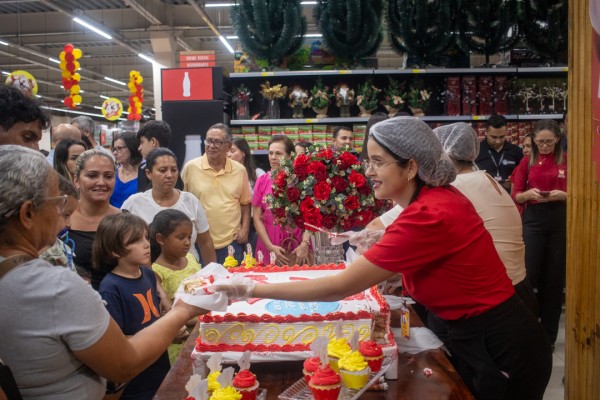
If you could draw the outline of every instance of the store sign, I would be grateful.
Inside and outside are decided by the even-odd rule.
[[[589,0],[590,17],[592,26],[593,57],[591,57],[592,63],[592,86],[591,90],[592,98],[592,118],[593,136],[592,159],[595,163],[596,181],[600,183],[600,0]]]
[[[213,100],[213,72],[212,68],[179,68],[175,69],[161,69],[161,76],[162,101],[186,101]]]

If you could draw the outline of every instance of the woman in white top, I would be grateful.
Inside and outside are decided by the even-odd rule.
[[[176,209],[186,214],[193,221],[192,243],[196,243],[200,251],[201,260],[204,265],[216,261],[214,245],[209,232],[209,227],[205,212],[199,200],[193,194],[175,189],[176,184],[179,173],[175,154],[167,148],[157,148],[149,153],[146,160],[146,175],[152,183],[152,188],[144,192],[133,195],[124,202],[121,208],[130,212],[144,219],[150,225],[156,214],[164,209]],[[200,260],[198,252],[193,246],[191,251],[198,260]]]

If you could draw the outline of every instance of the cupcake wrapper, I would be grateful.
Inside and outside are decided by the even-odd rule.
[[[368,381],[370,370],[369,366],[365,369],[360,371],[354,371],[340,370],[341,377],[343,382],[345,386],[351,389],[360,389],[365,386]]]
[[[341,384],[334,385],[328,386],[314,386],[310,383],[309,386],[315,400],[337,400],[341,389]]]
[[[311,377],[314,374],[305,370],[307,369],[303,369],[303,373],[306,384],[308,385],[310,381]]]
[[[382,355],[373,357],[370,357],[364,356],[365,361],[367,361],[369,368],[370,366],[371,372],[377,372],[381,370],[382,365],[384,357],[383,354]]]
[[[258,380],[254,385],[248,388],[239,388],[234,386],[234,387],[242,396],[241,400],[256,400],[257,395],[257,391],[259,386]]]

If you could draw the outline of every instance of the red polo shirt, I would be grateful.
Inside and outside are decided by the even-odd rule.
[[[541,191],[549,191],[556,190],[567,191],[567,155],[563,153],[563,163],[557,165],[554,161],[554,153],[549,154],[539,154],[537,160],[533,165],[529,166],[529,155],[523,159],[515,170],[512,195],[514,199],[518,193],[524,192],[532,188],[536,188]],[[537,201],[531,201],[532,205],[538,203]]]

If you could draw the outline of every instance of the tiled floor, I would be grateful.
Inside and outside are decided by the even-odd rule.
[[[555,350],[553,356],[553,368],[551,377],[544,396],[544,400],[564,400],[565,398],[563,380],[565,368],[565,316],[563,311],[560,322],[559,328],[559,332],[555,346]]]

